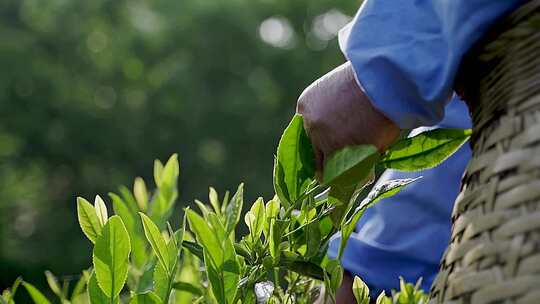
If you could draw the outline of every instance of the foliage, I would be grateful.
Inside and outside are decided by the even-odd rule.
[[[199,213],[186,207],[180,229],[174,230],[168,220],[178,196],[176,188],[179,174],[178,158],[174,154],[165,165],[156,160],[154,167],[154,180],[157,188],[153,193],[149,193],[143,180],[137,180],[134,192],[122,191],[119,195],[110,193],[116,214],[110,217],[106,205],[98,195],[93,206],[83,198],[77,198],[79,223],[84,233],[94,245],[92,269],[83,276],[82,285],[87,284],[86,297],[67,296],[67,286],[61,290],[52,274],[47,272],[48,283],[62,303],[84,303],[86,298],[92,303],[221,303],[226,304],[249,303],[313,303],[318,296],[335,302],[336,290],[340,287],[343,273],[339,260],[327,260],[326,255],[330,237],[339,231],[343,234],[340,255],[345,247],[347,239],[364,210],[383,198],[392,196],[414,180],[396,180],[380,184],[360,203],[356,204],[356,193],[371,181],[368,177],[379,160],[385,161],[386,156],[380,157],[376,149],[370,146],[353,146],[342,149],[327,160],[322,182],[316,181],[313,163],[313,151],[303,129],[302,117],[296,115],[284,132],[278,146],[274,174],[275,195],[271,200],[257,199],[245,215],[241,216],[244,199],[244,187],[242,183],[230,199],[228,193],[221,198],[212,187],[209,193],[209,204],[198,202]],[[398,153],[409,161],[399,163],[399,168],[420,167],[413,159],[420,158],[423,166],[432,166],[436,162],[446,158],[454,149],[423,149],[426,141],[431,141],[431,146],[438,146],[456,134],[463,134],[452,130],[439,130],[435,140],[430,131],[406,140],[408,148]],[[381,295],[377,303],[423,303],[425,296],[415,287],[402,281],[402,290],[387,300]],[[353,292],[359,304],[369,303],[369,288],[357,277],[353,285]],[[44,295],[27,282],[23,283],[35,303],[48,303]],[[237,238],[236,229],[243,217],[248,233]],[[319,294],[319,284],[324,284],[325,294]],[[391,167],[394,162],[385,162],[384,166]],[[79,285],[76,293],[84,293]],[[135,239],[144,242],[136,246]],[[385,155],[394,155],[392,149]],[[199,265],[205,270],[199,274]],[[403,147],[399,142],[395,147]]]
[[[420,288],[421,280],[418,281],[415,285],[405,282],[403,278],[400,278],[400,291],[392,291],[392,295],[386,296],[384,291],[376,298],[375,303],[378,304],[426,304],[428,300],[428,295]],[[355,276],[352,287],[354,296],[358,304],[365,304],[374,303],[371,299],[368,286],[357,276]]]
[[[423,132],[421,136],[417,136],[400,141],[392,146],[383,156],[381,163],[385,168],[391,168],[404,171],[417,171],[434,167],[458,150],[469,138],[472,132],[470,129],[463,130],[461,129],[435,129],[429,131]]]
[[[181,153],[183,166],[182,190],[171,219],[178,221],[185,203],[204,196],[210,183],[218,189],[233,189],[241,179],[250,187],[245,196],[250,202],[260,195],[267,197],[273,194],[271,175],[274,145],[295,106],[298,90],[344,61],[333,32],[323,40],[314,29],[325,16],[353,16],[359,4],[354,0],[199,1],[153,0],[132,1],[127,0],[1,0],[0,6],[0,162],[0,289],[6,288],[21,274],[41,288],[47,285],[41,273],[48,268],[63,274],[72,274],[91,262],[91,255],[80,254],[89,250],[91,244],[81,238],[72,197],[83,196],[93,203],[94,194],[100,194],[109,205],[106,194],[121,183],[133,188],[132,178],[140,174],[147,181],[152,180],[149,159],[164,159],[177,151]],[[274,47],[260,38],[260,25],[270,18],[278,18],[292,34],[289,44]]]

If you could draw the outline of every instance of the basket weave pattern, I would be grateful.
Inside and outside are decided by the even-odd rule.
[[[540,304],[540,0],[528,2],[496,25],[486,38],[464,58],[456,83],[456,88],[468,103],[474,123],[472,143],[473,155],[462,181],[462,189],[454,207],[451,240],[442,260],[440,271],[432,286],[430,303],[474,304],[501,303]]]

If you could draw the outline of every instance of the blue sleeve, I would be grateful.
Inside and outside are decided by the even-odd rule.
[[[384,0],[365,0],[353,21],[341,31],[339,39],[342,50],[353,66],[359,83],[370,99],[374,106],[403,129],[411,129],[421,126],[432,126],[443,118],[445,105],[451,97],[453,82],[460,62],[464,54],[498,18],[516,8],[524,0],[426,0],[406,1]]]
[[[419,181],[412,184],[393,197],[383,200],[367,210],[358,223],[355,232],[351,235],[341,261],[344,268],[353,274],[361,277],[367,283],[375,298],[383,289],[388,293],[393,289],[399,289],[399,276],[403,276],[408,282],[416,282],[421,276],[423,280],[422,288],[428,290],[438,270],[440,260],[449,240],[451,228],[451,214],[454,202],[459,190],[461,177],[470,158],[470,148],[466,143],[460,150],[438,167],[428,170],[410,173],[387,170],[378,181],[392,179],[422,177]],[[454,128],[469,128],[471,124],[466,105],[456,98],[446,106],[445,118],[437,127]],[[341,236],[335,235],[331,240],[328,253],[329,258],[336,258]],[[414,129],[413,133],[423,132],[426,128]]]

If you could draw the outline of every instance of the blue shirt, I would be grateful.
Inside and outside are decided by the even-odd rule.
[[[383,290],[399,289],[399,276],[403,276],[408,282],[416,282],[421,276],[423,280],[422,288],[428,290],[438,270],[440,260],[449,240],[451,221],[451,213],[454,201],[459,191],[460,179],[470,158],[471,152],[468,143],[438,167],[420,172],[409,173],[392,170],[385,171],[379,181],[422,176],[423,178],[408,186],[395,196],[381,201],[367,210],[358,223],[355,231],[349,239],[341,261],[344,268],[353,274],[361,277],[371,289],[372,296],[376,296]],[[466,105],[456,97],[446,108],[445,119],[436,127],[453,128],[470,128],[471,124]],[[336,258],[341,237],[337,235],[331,240],[328,254],[330,258]],[[426,127],[413,130],[412,135],[426,130]]]
[[[449,102],[452,92],[453,82],[462,57],[498,18],[505,15],[520,5],[525,0],[410,0],[406,1],[386,0],[365,0],[353,21],[341,31],[339,39],[342,50],[356,72],[357,80],[375,107],[403,129],[413,129],[417,127],[435,125],[443,118],[445,105]]]

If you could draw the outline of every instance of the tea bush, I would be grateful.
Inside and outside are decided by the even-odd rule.
[[[269,201],[259,197],[242,217],[244,184],[240,184],[232,196],[227,192],[221,196],[211,187],[207,203],[195,201],[199,212],[186,207],[180,228],[175,230],[168,221],[178,196],[177,185],[179,174],[178,156],[174,154],[164,165],[157,159],[154,164],[154,180],[156,190],[149,192],[144,180],[137,178],[132,191],[123,186],[118,194],[109,193],[114,215],[110,216],[104,200],[97,195],[93,204],[81,197],[77,198],[77,210],[80,226],[84,234],[93,245],[92,267],[83,271],[78,282],[72,288],[67,281],[60,283],[50,271],[45,274],[52,292],[57,296],[60,303],[204,303],[314,303],[320,296],[331,302],[335,302],[335,293],[341,284],[343,270],[338,260],[329,260],[326,255],[331,236],[338,232],[342,234],[338,257],[342,255],[348,238],[365,210],[383,198],[392,196],[416,180],[412,179],[393,180],[378,184],[362,201],[356,202],[360,191],[373,181],[373,169],[375,165],[402,170],[420,170],[435,166],[456,151],[470,137],[470,130],[436,129],[398,142],[382,155],[373,146],[365,145],[347,147],[335,153],[325,164],[325,170],[320,180],[315,179],[315,168],[312,147],[303,126],[302,116],[295,115],[284,132],[278,146],[274,168],[274,187],[276,195]],[[416,286],[402,281],[400,291],[388,296],[381,294],[376,300],[377,304],[400,303],[425,303],[426,295]],[[13,296],[22,284],[36,304],[51,303],[48,299],[30,283],[17,279],[11,288],[3,292],[0,303],[7,304],[14,303]],[[368,287],[356,276],[353,286],[353,293],[358,303],[370,303]],[[240,236],[236,233],[240,221],[248,227],[248,234]]]

